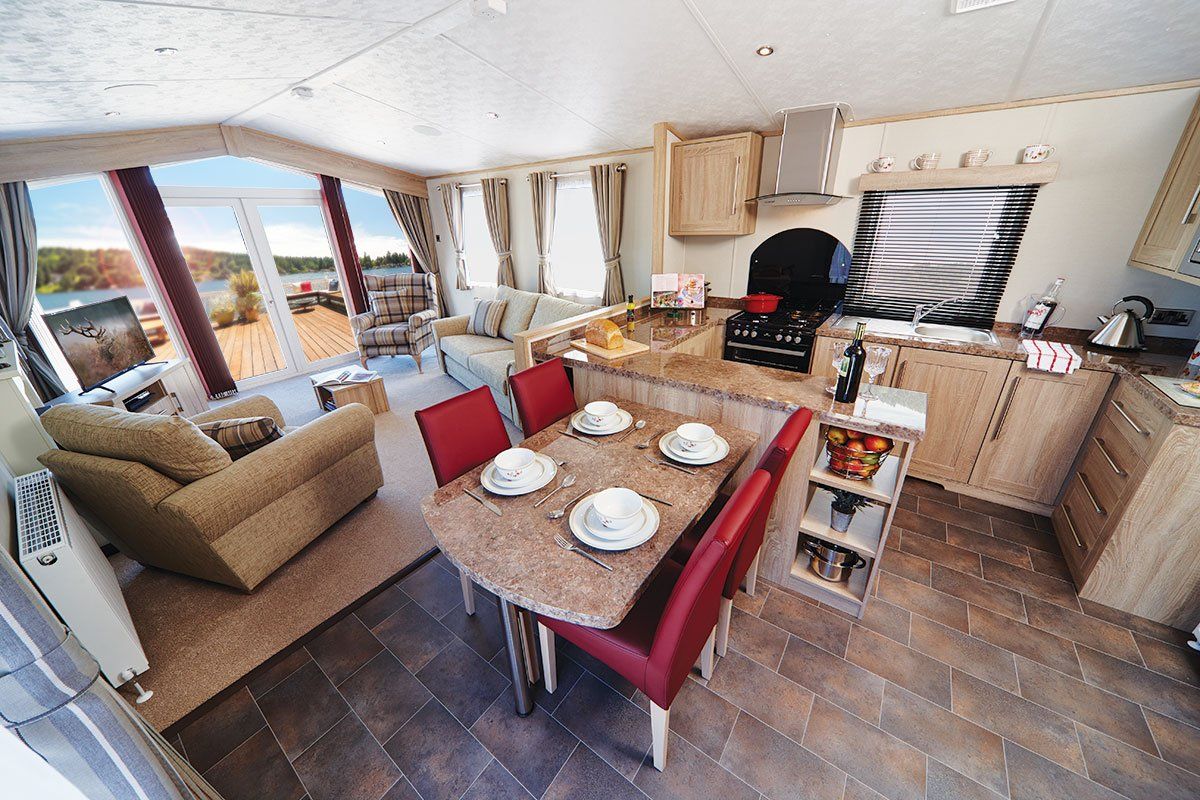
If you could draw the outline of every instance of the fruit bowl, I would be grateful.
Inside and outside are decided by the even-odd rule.
[[[875,475],[894,447],[894,443],[890,438],[832,426],[826,430],[826,450],[829,460],[829,469],[836,474],[854,480],[867,480]]]

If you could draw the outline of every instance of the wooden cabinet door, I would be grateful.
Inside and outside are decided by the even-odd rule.
[[[670,235],[740,235],[753,233],[757,206],[746,201],[757,194],[762,142],[762,137],[753,133],[674,143],[671,153]]]
[[[1071,375],[1059,375],[1028,369],[1022,362],[1011,362],[1006,382],[970,478],[971,485],[1050,505],[1056,500],[1112,380],[1111,373],[1080,370]]]
[[[925,436],[915,449],[910,468],[911,474],[932,480],[964,483],[968,481],[1008,373],[1010,361],[1003,359],[905,347],[900,349],[894,386],[927,394],[927,426]]]
[[[815,375],[824,375],[832,382],[836,380],[836,371],[833,365],[834,359],[840,356],[849,343],[849,339],[822,336],[815,339],[809,373]],[[900,348],[890,345],[875,345],[866,341],[866,347],[877,346],[884,347],[890,351],[889,359],[884,371],[877,379],[877,386],[891,386],[896,367]],[[865,371],[859,386],[863,388],[868,382]]]
[[[1198,101],[1181,138],[1130,258],[1131,265],[1177,272],[1185,250],[1195,233],[1200,202],[1200,101]]]

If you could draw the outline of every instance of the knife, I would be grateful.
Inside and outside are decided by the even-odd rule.
[[[494,514],[498,516],[502,516],[502,512],[500,508],[490,501],[485,498],[478,495],[473,492],[468,488],[464,488],[463,492],[477,501]]]
[[[644,498],[661,504],[667,506],[673,506],[672,502],[641,492],[636,492],[636,489],[635,492]]]
[[[597,447],[599,446],[599,442],[586,438],[580,436],[567,430],[559,431],[560,435],[566,436],[588,444]]]
[[[644,455],[645,458],[652,463],[662,466],[669,467],[693,476],[700,474],[693,470],[674,464],[664,460],[655,459],[648,455]]]

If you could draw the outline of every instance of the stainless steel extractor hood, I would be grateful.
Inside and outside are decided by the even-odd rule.
[[[853,118],[849,106],[842,103],[831,103],[783,110],[784,124],[778,165],[773,190],[754,199],[764,205],[826,205],[845,199],[832,191],[844,122]]]

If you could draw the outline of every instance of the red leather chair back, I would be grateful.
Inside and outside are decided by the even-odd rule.
[[[646,669],[645,692],[650,699],[662,708],[667,708],[682,685],[717,622],[722,588],[734,557],[770,484],[770,473],[757,469],[734,493],[703,537],[685,566],[668,600],[657,629]]]
[[[480,387],[414,413],[421,432],[438,486],[443,486],[490,459],[511,445],[502,417],[488,388]]]
[[[781,428],[765,451],[756,469],[766,471],[771,476],[767,491],[755,513],[750,526],[736,555],[724,587],[724,596],[732,600],[763,542],[770,510],[782,478],[812,419],[812,412],[808,409],[799,409],[791,415]]]
[[[574,393],[561,358],[555,358],[513,374],[509,379],[509,384],[515,403],[517,412],[525,437],[531,436],[564,417],[576,411],[576,403]]]

